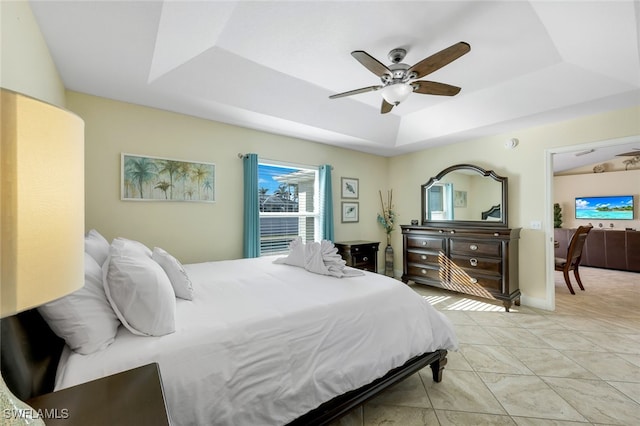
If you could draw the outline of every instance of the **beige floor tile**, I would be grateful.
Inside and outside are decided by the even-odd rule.
[[[442,410],[453,410],[479,413],[498,414],[507,414],[503,408],[476,373],[472,372],[452,370],[448,371],[445,368],[446,379],[439,383],[435,383],[431,380],[430,376],[420,373],[423,378],[428,395],[434,408]]]
[[[609,384],[626,395],[628,397],[634,400],[635,402],[640,403],[640,383],[625,382],[607,381]]]
[[[509,414],[513,416],[532,417],[561,420],[585,421],[585,418],[537,376],[523,376],[489,373],[478,373],[482,380]]]
[[[415,374],[390,388],[378,397],[374,398],[371,402],[377,405],[387,405],[408,406],[422,408],[431,408],[431,404],[422,381],[419,375]],[[429,375],[431,371],[429,367]]]
[[[559,351],[554,349],[540,349],[533,351],[529,348],[517,348],[513,347],[508,350],[534,373],[539,376],[564,377],[590,379],[597,379],[598,377],[578,364],[576,362]]]
[[[624,381],[640,383],[640,368],[636,365],[613,353],[604,353],[577,351],[570,351],[566,350],[562,352],[568,357],[603,380]]]
[[[591,425],[591,422],[584,422],[566,421],[550,419],[545,419],[525,417],[518,417],[514,416],[513,419],[518,426],[570,426]]]
[[[596,352],[604,352],[606,350],[572,330],[560,330],[532,329],[531,332],[553,348],[561,350],[576,350]]]
[[[460,349],[466,359],[476,372],[488,372],[512,374],[532,375],[533,373],[516,357],[506,348],[499,346],[475,345],[471,345],[463,344]]]
[[[382,426],[391,425],[414,426],[438,425],[438,421],[435,413],[433,409],[428,409],[412,407],[389,406],[379,405],[369,403],[364,405],[364,426]]]
[[[464,356],[460,350],[458,351],[449,351],[447,355],[447,363],[445,368],[445,372],[450,369],[455,370],[473,371],[472,367]],[[430,367],[426,367],[424,370],[424,374],[428,376],[430,373]]]
[[[509,328],[501,327],[485,326],[484,330],[499,344],[504,346],[515,347],[542,348],[551,348],[550,344],[546,342],[525,328],[515,327]]]
[[[454,327],[459,343],[475,344],[496,345],[499,343],[489,335],[481,326],[475,325],[458,325]]]
[[[440,426],[463,426],[467,425],[472,426],[515,426],[516,424],[509,416],[503,415],[498,415],[474,413],[469,413],[456,411],[436,410],[436,414],[439,421]]]
[[[545,382],[581,413],[591,422],[618,425],[637,425],[640,418],[640,405],[607,383],[602,381],[561,378],[542,378]]]
[[[601,347],[607,350],[618,353],[636,354],[640,354],[640,341],[637,340],[640,335],[628,333],[604,332],[594,332],[582,331],[579,334]]]

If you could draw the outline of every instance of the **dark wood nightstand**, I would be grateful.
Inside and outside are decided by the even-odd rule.
[[[47,426],[56,425],[66,426],[77,425],[107,426],[116,425],[146,425],[153,426],[170,425],[169,416],[166,408],[160,372],[157,362],[147,365],[33,398],[27,401],[32,408],[42,414]]]
[[[345,261],[347,266],[348,266],[373,272],[377,272],[377,255],[379,244],[379,242],[356,240],[357,241],[336,242],[335,245],[338,250],[338,252]]]

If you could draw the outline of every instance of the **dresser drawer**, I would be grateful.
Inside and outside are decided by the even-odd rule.
[[[458,254],[464,254],[472,256],[478,256],[501,257],[501,241],[495,241],[469,240],[461,239],[452,239],[450,242],[450,251],[451,255]]]
[[[460,271],[457,273],[452,273],[448,282],[449,286],[447,288],[469,294],[486,297],[489,296],[485,293],[488,291],[494,294],[500,294],[502,291],[502,281],[501,277],[494,277],[475,274],[471,271],[467,273],[463,273]]]
[[[451,259],[456,266],[465,270],[479,272],[485,274],[494,275],[499,277],[502,273],[502,260],[499,258],[487,258],[468,256],[451,255]]]
[[[438,265],[440,261],[441,254],[432,252],[411,251],[407,251],[406,256],[407,254],[407,261],[410,263],[427,264],[431,264]]]
[[[351,251],[352,255],[362,254],[363,253],[372,254],[376,252],[377,252],[379,243],[374,243],[376,244],[371,244],[355,245],[351,247]]]
[[[425,265],[408,265],[407,272],[408,276],[420,277],[424,279],[430,279],[435,281],[439,281],[442,279],[444,272],[440,270],[440,268],[429,267]]]
[[[417,236],[411,235],[406,237],[407,248],[416,248],[434,250],[439,250],[444,251],[446,239],[445,238],[422,236]]]
[[[375,272],[375,255],[376,257],[375,251],[371,253],[361,254],[352,254],[352,264],[351,266],[356,268]]]

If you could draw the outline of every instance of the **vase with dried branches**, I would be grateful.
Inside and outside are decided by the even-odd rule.
[[[382,213],[378,213],[377,220],[383,227],[387,236],[387,246],[385,252],[385,275],[390,276],[394,275],[393,270],[394,256],[393,249],[391,245],[391,234],[394,229],[397,215],[393,208],[392,199],[392,189],[387,192],[387,200],[386,205],[383,199],[382,191],[379,191],[382,211]]]

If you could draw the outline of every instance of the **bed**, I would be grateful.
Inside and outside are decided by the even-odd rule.
[[[40,317],[38,325],[5,325],[8,319],[3,319],[3,375],[11,388],[19,388],[24,377],[7,377],[7,370],[24,370],[26,364],[33,371],[28,380],[39,385],[16,393],[22,398],[64,388],[153,362],[159,363],[170,417],[175,425],[208,424],[327,424],[396,382],[430,364],[435,382],[441,380],[448,350],[456,349],[457,343],[451,323],[405,284],[385,276],[362,271],[361,275],[339,278],[310,272],[301,267],[274,263],[275,256],[184,265],[183,269],[192,286],[192,300],[175,298],[175,331],[159,336],[143,336],[132,333],[127,327],[119,326],[112,342],[105,347],[86,354],[79,353],[63,343],[49,343],[44,353],[22,355],[26,360],[8,360],[16,357],[5,353],[5,346],[28,346],[41,339],[22,338],[16,345],[8,344],[12,334],[51,334]],[[13,368],[4,364],[14,362]],[[23,361],[23,367],[14,364]]]

